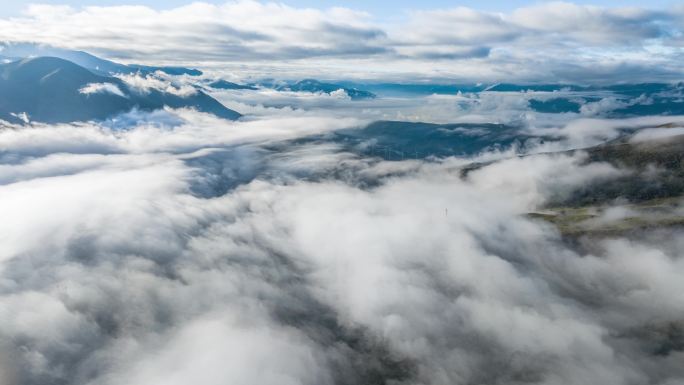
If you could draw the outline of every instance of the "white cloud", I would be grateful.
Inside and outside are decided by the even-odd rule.
[[[275,56],[309,56],[345,54],[366,54],[379,48],[364,44],[382,36],[382,32],[367,25],[364,14],[350,10],[334,8],[324,12],[311,9],[299,9],[276,3],[260,3],[255,1],[243,0],[217,5],[198,2],[164,11],[158,11],[142,6],[90,7],[75,9],[69,7],[41,5],[29,7],[23,18],[5,20],[0,24],[17,26],[13,33],[1,35],[0,39],[24,39],[73,47],[82,46],[95,47],[125,56],[153,55],[164,56],[166,60],[202,56],[206,60],[231,58],[236,59]],[[70,25],[79,25],[79,30],[73,29]],[[33,30],[37,23],[41,30]]]
[[[344,89],[339,89],[330,93],[330,96],[337,99],[350,100],[352,100]]]
[[[415,41],[419,44],[423,44],[427,41],[438,44],[463,44],[467,45],[482,44],[490,44],[494,42],[509,41],[515,38],[520,32],[507,22],[503,14],[487,13],[464,7],[458,7],[452,9],[417,12],[411,15],[410,25],[414,28],[409,29],[402,38],[407,41]]]
[[[541,32],[555,34],[589,44],[610,45],[626,44],[631,45],[641,45],[646,40],[667,36],[663,25],[669,22],[668,14],[662,12],[651,11],[642,8],[628,7],[607,8],[588,5],[581,5],[565,2],[549,2],[516,10],[510,15],[510,20],[519,26]]]
[[[126,97],[126,96],[117,85],[110,83],[91,83],[78,90],[80,93],[88,95],[93,94],[104,93],[108,93],[122,97]]]
[[[126,83],[131,89],[142,94],[148,94],[152,89],[182,97],[186,97],[194,95],[197,93],[197,89],[191,84],[180,84],[169,79],[169,77],[165,76],[161,73],[157,73],[153,74],[144,75],[136,74],[121,74],[115,75],[120,79]]]
[[[389,78],[394,76],[489,81],[520,79],[527,81],[593,81],[611,76],[619,68],[621,77],[674,80],[681,71],[677,41],[682,32],[678,9],[656,11],[643,7],[602,7],[562,2],[550,2],[516,9],[507,13],[486,12],[464,7],[416,11],[397,21],[380,23],[372,15],[344,8],[321,10],[291,7],[283,4],[240,0],[217,5],[199,2],[162,11],[143,6],[112,6],[75,8],[43,5],[29,7],[22,17],[0,20],[0,41],[32,41],[88,51],[129,62],[164,63],[227,69],[247,72],[256,71],[266,77],[274,75],[272,70],[265,71],[264,64],[279,60],[278,71],[298,70],[307,74],[331,74],[335,77]]]
[[[666,140],[673,137],[684,135],[684,128],[681,123],[676,126],[668,128],[654,128],[643,130],[639,132],[629,140],[634,143],[657,140]]]
[[[30,122],[30,118],[26,112],[21,112],[23,113],[10,113],[10,115],[20,120],[25,123],[29,123]]]
[[[589,162],[585,152],[544,153],[591,146],[616,138],[622,131],[680,121],[682,117],[660,116],[618,120],[580,118],[581,114],[534,114],[528,110],[529,99],[555,96],[537,93],[489,93],[351,102],[343,91],[326,94],[256,90],[219,92],[222,101],[249,106],[250,115],[234,123],[191,110],[133,111],[102,123],[3,126],[0,136],[0,383],[35,385],[186,384],[324,384],[385,382],[419,384],[675,384],[684,381],[680,343],[684,316],[684,238],[680,228],[568,243],[553,225],[526,215],[581,188],[627,176],[631,172],[603,162]],[[32,7],[24,18],[0,21],[0,35],[12,26],[17,37],[105,51],[131,58],[235,60],[242,51],[249,60],[327,57],[333,69],[345,68],[340,58],[373,53],[374,57],[353,65],[393,63],[388,72],[441,73],[438,61],[470,76],[514,75],[523,62],[527,75],[553,74],[565,60],[542,64],[553,39],[569,39],[548,56],[584,44],[598,47],[634,44],[617,36],[620,29],[657,15],[635,10],[607,9],[554,2],[499,15],[462,8],[412,14],[407,34],[375,26],[369,16],[345,9],[309,10],[241,0],[220,6],[199,3],[162,12],[143,7]],[[508,147],[468,157],[388,162],[374,155],[349,152],[344,143],[330,141],[337,129],[361,127],[376,118],[515,124],[521,134],[558,139],[535,145],[524,157]],[[120,76],[129,88],[144,93],[156,89],[182,96],[195,90],[186,79],[155,76]],[[655,128],[635,136],[635,142],[681,135],[681,128]],[[584,114],[599,113],[616,105],[613,101],[584,108]],[[104,83],[89,84],[82,92],[116,92]],[[618,220],[627,214],[619,205],[599,220]],[[588,29],[579,33],[568,26],[585,18],[592,20]],[[486,57],[464,58],[479,47],[491,48]],[[649,25],[629,36],[650,40]],[[468,134],[482,134],[487,128],[475,127]],[[481,162],[466,174],[462,166]]]
[[[656,242],[618,237],[593,244],[592,252],[582,252],[563,240],[551,225],[525,217],[551,197],[597,181],[618,177],[622,172],[604,163],[587,164],[583,153],[514,157],[461,174],[467,159],[391,162],[340,152],[341,146],[287,140],[359,124],[359,120],[320,116],[272,116],[231,123],[191,111],[176,111],[183,120],[167,126],[168,116],[153,115],[121,130],[93,124],[25,127],[0,131],[0,210],[4,215],[0,225],[0,356],[12,356],[12,374],[3,366],[2,379],[12,376],[20,383],[118,384],[179,383],[198,379],[207,384],[233,383],[329,384],[347,381],[362,383],[379,378],[415,383],[446,384],[489,383],[523,378],[532,383],[561,384],[675,382],[684,378],[678,350],[665,357],[651,354],[647,348],[658,343],[658,334],[640,331],[680,322],[684,304],[676,293],[682,292],[681,234],[675,231]],[[592,131],[612,136],[616,127],[647,125],[649,120],[611,121],[581,121],[556,129],[578,143]]]
[[[119,384],[122,380],[133,385],[144,385],[153,382],[161,382],[171,385],[181,385],[189,382],[198,381],[208,385],[222,385],[228,377],[235,384],[251,385],[256,382],[267,385],[294,385],[303,383],[332,384],[330,373],[326,373],[325,363],[307,338],[286,328],[282,330],[269,325],[254,325],[252,321],[227,312],[192,321],[172,336],[170,341],[163,346],[160,354],[153,352],[146,352],[141,361],[131,360],[130,367],[121,368],[124,373],[112,373],[110,384]],[[265,318],[266,314],[253,314],[254,317]],[[188,360],[188,356],[194,356],[199,359]]]

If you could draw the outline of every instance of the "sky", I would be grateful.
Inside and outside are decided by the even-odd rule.
[[[278,3],[243,0],[223,2],[152,1],[138,0],[122,1],[52,0],[40,6],[19,0],[0,12],[0,42],[31,42],[84,51],[126,63],[185,65],[226,72],[239,77],[316,77],[344,79],[425,80],[447,79],[470,82],[533,81],[601,82],[630,81],[680,81],[684,30],[684,3],[594,0],[570,2],[556,1],[492,1],[488,2],[431,0],[418,3],[403,0],[388,2],[290,0]]]
[[[413,0],[376,1],[364,0],[349,0],[345,1],[333,0],[287,0],[283,1],[274,1],[297,7],[325,8],[334,7],[346,7],[363,10],[371,13],[379,19],[390,15],[395,16],[407,10],[443,8],[450,8],[458,6],[463,6],[488,11],[508,11],[517,7],[536,4],[545,2],[537,0],[491,0],[487,1],[479,0],[428,0],[417,2]],[[167,9],[191,3],[193,0],[15,0],[3,5],[0,9],[0,16],[4,17],[20,15],[30,4],[53,4],[68,5],[74,7],[97,6],[130,5],[145,5],[157,9]],[[604,0],[588,1],[576,1],[577,4],[590,4],[602,6],[643,6],[646,2],[637,0]],[[648,6],[654,8],[662,8],[677,3],[671,0],[650,0]],[[207,3],[220,4],[225,1],[206,0]]]

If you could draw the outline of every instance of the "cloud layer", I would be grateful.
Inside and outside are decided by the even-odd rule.
[[[333,143],[303,141],[303,137],[361,125],[361,121],[311,113],[267,116],[232,123],[191,111],[169,111],[152,114],[132,113],[113,123],[3,128],[0,132],[0,235],[0,357],[0,378],[8,385],[45,384],[95,385],[167,383],[244,384],[353,384],[362,383],[451,384],[492,383],[531,384],[676,384],[684,379],[677,336],[683,328],[684,304],[681,300],[684,239],[677,230],[592,241],[589,250],[565,242],[553,226],[526,216],[552,198],[597,181],[608,181],[630,172],[604,163],[587,163],[583,152],[507,158],[506,153],[493,152],[490,159],[503,159],[463,174],[461,167],[473,159],[391,162],[347,152]],[[620,121],[584,120],[538,130],[543,136],[553,131],[574,146],[618,135],[617,128],[659,124],[658,118]]]
[[[594,82],[619,69],[619,76],[655,80],[676,78],[681,70],[680,45],[684,15],[679,7],[659,11],[632,7],[602,7],[561,2],[551,2],[517,9],[507,13],[495,13],[460,7],[450,9],[410,11],[403,19],[389,23],[380,23],[371,15],[345,8],[322,10],[297,8],[278,3],[267,3],[246,0],[214,5],[200,2],[164,11],[138,6],[72,8],[64,6],[35,5],[28,8],[23,16],[0,21],[0,41],[31,41],[90,51],[114,58],[137,62],[161,62],[224,67],[234,62],[237,72],[243,64],[263,65],[264,61],[287,61],[280,69],[349,77],[385,78],[410,75],[419,77],[487,81],[520,79],[530,81],[577,81],[583,78]]]
[[[598,185],[627,180],[639,172],[625,165],[597,160],[588,148],[640,129],[627,143],[649,146],[651,140],[672,140],[682,135],[682,116],[650,116],[610,120],[604,113],[636,103],[642,96],[592,98],[592,91],[498,92],[351,101],[348,95],[259,89],[215,91],[218,99],[246,114],[239,121],[227,121],[189,109],[128,112],[105,121],[56,125],[0,123],[0,385],[236,384],[295,385],[411,384],[674,385],[684,382],[684,234],[681,226],[654,226],[627,233],[569,238],[560,227],[542,219],[556,204]],[[416,11],[394,25],[380,24],[372,16],[347,9],[313,10],[242,0],[219,6],[197,3],[163,12],[136,6],[83,8],[32,6],[24,16],[0,21],[0,40],[36,41],[98,52],[128,60],[200,64],[239,78],[275,70],[274,77],[319,71],[339,76],[420,77],[479,79],[608,79],[613,68],[621,78],[668,79],[679,70],[680,12],[546,3],[501,14],[462,8]],[[197,91],[189,77],[120,75],[132,94],[161,90],[183,96]],[[420,139],[436,148],[449,138],[484,138],[468,151],[444,159],[407,153]],[[376,119],[447,122],[454,125],[427,127],[440,135],[411,136],[411,132],[376,124],[376,137],[361,136]],[[637,218],[643,214],[619,196],[586,223],[591,227]],[[580,101],[577,111],[550,114],[533,111],[530,100],[545,102],[561,97]],[[123,94],[109,83],[90,83],[80,92]],[[665,219],[682,219],[684,202],[674,199]],[[652,165],[641,171],[646,178],[661,171]],[[680,90],[670,90],[670,99],[680,100]]]

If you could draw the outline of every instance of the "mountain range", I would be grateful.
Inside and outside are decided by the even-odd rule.
[[[210,96],[200,90],[183,93],[163,91],[153,88],[137,89],[118,78],[95,73],[73,62],[55,57],[35,57],[0,65],[0,119],[15,123],[31,121],[50,123],[96,120],[106,119],[114,115],[135,109],[146,110],[156,110],[167,106],[173,108],[192,108],[227,119],[238,119],[241,115],[235,111],[227,108]]]
[[[297,81],[278,81],[271,79],[266,79],[254,85],[261,87],[273,89],[280,91],[302,92],[319,93],[331,94],[342,90],[353,101],[368,99],[373,99],[377,97],[374,93],[352,86],[346,86],[342,84],[330,82],[325,82],[314,79],[305,79]]]
[[[145,75],[157,72],[162,72],[168,75],[183,75],[198,76],[202,75],[202,71],[190,68],[171,66],[149,66],[133,64],[127,65],[118,63],[95,56],[86,52],[70,50],[49,46],[30,43],[0,43],[0,59],[7,62],[16,61],[28,58],[43,57],[55,57],[70,61],[99,75],[110,76],[118,74],[136,74]]]

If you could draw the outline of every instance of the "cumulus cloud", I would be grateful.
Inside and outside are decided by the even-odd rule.
[[[338,99],[351,100],[351,99],[347,93],[344,89],[339,89],[335,91],[334,91],[329,94],[330,96]]]

